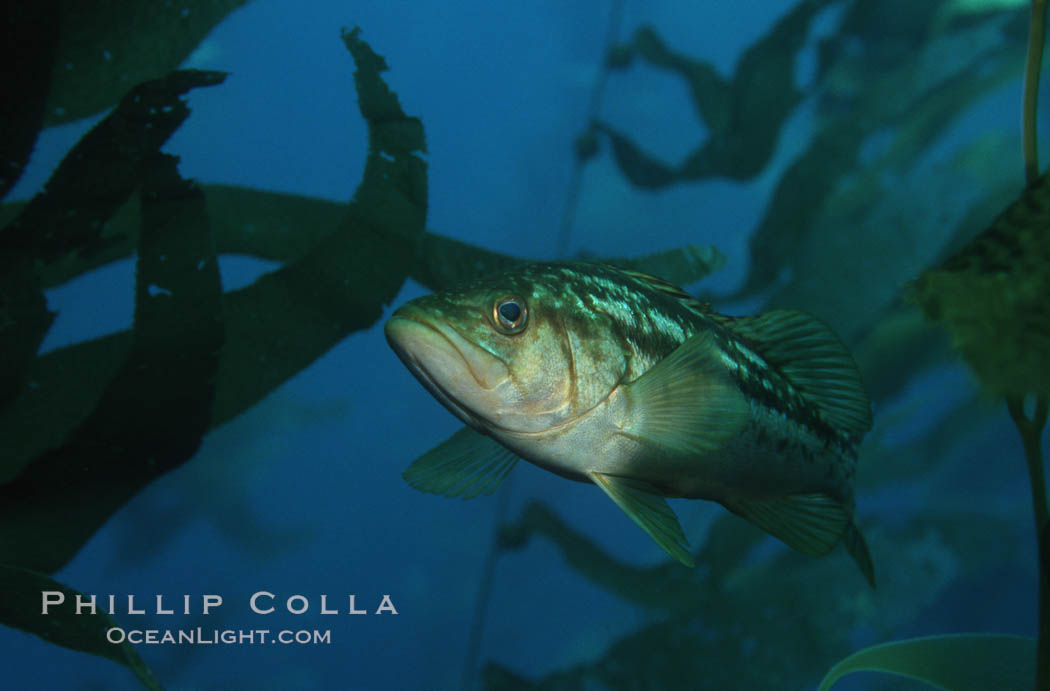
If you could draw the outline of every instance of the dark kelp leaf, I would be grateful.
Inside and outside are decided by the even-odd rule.
[[[33,149],[38,132],[42,126],[58,36],[58,26],[53,22],[61,7],[59,0],[39,0],[35,2],[4,2],[0,11],[0,64],[7,66],[0,78],[0,87],[6,96],[0,109],[0,198],[4,198],[17,181]]]
[[[225,79],[226,73],[192,70],[174,71],[162,78],[140,84],[126,93],[115,110],[88,132],[64,158],[44,187],[0,233],[0,250],[26,252],[49,263],[69,252],[89,253],[98,248],[100,235],[105,223],[136,189],[139,181],[139,166],[143,158],[158,150],[190,113],[181,96],[193,88],[218,84]]]
[[[910,170],[929,147],[977,100],[1021,71],[1023,46],[1001,21],[959,28],[948,35],[928,37],[885,35],[875,31],[852,40],[866,42],[866,51],[844,50],[841,62],[828,67],[824,92],[842,100],[825,106],[823,125],[808,147],[785,171],[751,241],[751,268],[742,295],[752,295],[766,290],[789,271],[792,279],[775,293],[770,306],[804,306],[831,324],[848,343],[864,325],[860,318],[883,309],[898,293],[899,285],[934,258],[961,224],[959,199],[980,187],[970,173],[945,165],[934,174]],[[939,71],[925,67],[957,45],[968,45],[963,60],[952,61]],[[915,194],[915,185],[939,185],[925,197]],[[858,168],[862,151],[871,160]]]
[[[707,540],[697,554],[692,584],[680,572],[631,566],[614,558],[541,505],[531,504],[517,523],[502,527],[503,549],[521,547],[533,534],[553,541],[571,568],[593,584],[637,604],[659,610],[664,618],[612,642],[601,655],[586,654],[587,660],[536,679],[512,673],[500,662],[489,662],[484,669],[484,688],[495,690],[526,688],[564,691],[597,688],[629,688],[643,678],[647,688],[736,689],[812,688],[818,672],[848,654],[858,627],[884,637],[902,627],[914,626],[915,618],[960,580],[986,578],[1004,563],[1024,557],[1011,522],[980,513],[938,512],[890,533],[872,530],[873,551],[895,555],[880,573],[879,590],[872,590],[854,570],[844,551],[819,559],[797,554],[787,549],[754,550],[762,533],[736,516],[724,515],[715,520]],[[594,640],[587,632],[587,651],[593,650]],[[562,645],[580,644],[563,635]],[[508,654],[495,652],[498,661]]]
[[[17,252],[7,252],[0,248],[0,411],[4,410],[16,396],[23,383],[28,368],[55,316],[48,308],[35,263],[29,254]]]
[[[963,74],[941,94],[925,98],[896,130],[895,145],[885,155],[849,174],[820,205],[805,233],[781,260],[788,258],[792,278],[767,302],[767,307],[805,306],[833,325],[843,338],[853,342],[859,332],[871,325],[871,317],[899,298],[900,286],[936,260],[955,235],[965,232],[970,219],[971,200],[1001,192],[1001,185],[985,186],[982,180],[957,164],[959,156],[939,165],[914,167],[910,157],[924,147],[911,136],[919,135],[931,142],[965,106],[964,99],[976,96],[1015,72],[1013,65],[1000,65],[1001,69],[977,78]],[[986,160],[987,167],[1015,152],[1005,148]]]
[[[137,269],[133,339],[129,354],[106,386],[94,410],[59,447],[49,450],[23,468],[12,481],[0,487],[0,551],[6,563],[48,573],[62,567],[106,519],[151,480],[191,458],[209,425],[219,351],[223,344],[222,288],[200,188],[179,178],[174,157],[156,153],[142,162],[142,218]]]
[[[518,520],[500,526],[499,548],[504,551],[520,550],[535,535],[551,541],[568,565],[589,581],[625,600],[648,608],[673,612],[705,593],[708,571],[699,569],[685,569],[676,561],[669,560],[654,566],[635,566],[617,559],[589,539],[542,502],[532,501],[526,506]],[[758,528],[750,528],[751,539],[739,541],[743,553],[762,537]],[[705,557],[706,547],[699,551],[698,562]]]
[[[914,284],[912,296],[930,319],[943,322],[952,335],[954,344],[977,374],[986,389],[997,396],[1035,394],[1050,395],[1050,303],[1047,299],[1050,291],[1050,174],[1046,174],[1025,190],[1017,200],[1008,206],[988,228],[938,267],[924,272]]]
[[[79,119],[104,110],[118,101],[130,85],[159,77],[179,67],[209,32],[233,10],[245,4],[247,0],[183,0],[167,3],[144,3],[137,0],[109,0],[105,2],[60,2],[61,11],[52,15],[48,21],[59,26],[60,36],[51,76],[51,92],[47,100],[46,125],[51,126]]]
[[[224,185],[202,184],[218,254],[241,254],[279,262],[293,261],[305,256],[318,241],[338,228],[346,214],[346,204],[323,199]],[[135,251],[139,213],[138,197],[133,195],[109,218],[100,231],[98,249],[87,255],[71,253],[39,268],[44,289],[60,285],[81,274],[115,261],[131,257]],[[19,213],[26,204],[17,202],[0,205],[0,227]]]
[[[634,258],[603,258],[599,261],[657,277],[677,286],[685,286],[699,281],[724,267],[726,260],[725,255],[713,246],[702,246],[690,244],[680,248],[676,248]]]
[[[429,232],[421,236],[417,245],[411,273],[411,277],[433,291],[450,289],[460,283],[471,278],[500,272],[527,261],[526,259],[488,250],[450,238]]]
[[[926,399],[920,399],[902,410],[883,416],[872,432],[865,439],[859,451],[862,462],[858,466],[858,483],[869,489],[878,487],[889,488],[895,483],[918,482],[960,450],[968,448],[983,434],[987,434],[1001,408],[976,392],[953,407],[940,418],[925,437],[905,445],[895,444],[885,438],[899,423],[917,416],[924,407],[942,397],[935,391]]]
[[[253,404],[354,331],[372,326],[397,294],[409,271],[403,248],[414,246],[423,232],[426,210],[426,164],[421,155],[425,150],[423,128],[419,119],[404,115],[395,96],[379,76],[387,64],[360,37],[356,27],[341,36],[358,67],[354,74],[359,106],[369,128],[369,151],[363,179],[339,228],[322,239],[305,256],[263,277],[247,288],[227,294],[228,340],[219,373],[214,423],[222,423]]]
[[[360,99],[370,128],[393,128],[384,135],[378,133],[366,164],[366,178],[373,191],[359,189],[359,223],[348,222],[346,205],[320,200],[236,188],[212,187],[208,210],[217,218],[216,244],[224,251],[290,261],[286,266],[258,283],[223,297],[227,336],[217,380],[219,406],[214,411],[212,424],[222,423],[258,401],[352,331],[373,324],[396,293],[412,261],[403,249],[421,237],[425,207],[425,167],[416,153],[423,148],[422,130],[417,119],[403,117],[408,126],[389,119],[395,99],[367,68],[381,63],[353,33],[346,39],[363,59],[358,87],[376,92]],[[31,458],[58,445],[92,411],[112,373],[116,372],[133,339],[127,330],[97,340],[59,349],[34,360],[27,370],[33,387],[25,387],[15,405],[0,413],[0,429],[13,452],[0,459],[0,483],[13,477]],[[132,241],[109,245],[101,251],[111,260],[129,255],[135,248],[133,212],[137,203],[127,204],[112,223]],[[58,265],[62,272],[49,274],[51,281],[59,281],[96,266],[92,257]],[[398,191],[385,195],[373,188],[387,184]],[[415,138],[402,136],[417,128]],[[408,208],[409,212],[393,213],[396,208]]]
[[[592,131],[607,134],[612,146],[612,152],[621,171],[631,184],[642,189],[658,189],[669,185],[677,181],[675,170],[669,165],[642,151],[632,138],[619,132],[605,123],[600,121],[593,124]]]
[[[185,460],[193,453],[205,428],[250,406],[354,330],[373,324],[401,286],[407,267],[394,265],[391,243],[401,247],[423,231],[426,192],[422,129],[418,120],[401,115],[397,101],[377,76],[383,63],[352,31],[343,36],[359,65],[355,77],[362,111],[370,128],[370,152],[363,180],[342,231],[330,234],[303,257],[222,299],[214,253],[188,262],[192,275],[214,272],[214,281],[174,285],[165,273],[152,277],[143,267],[151,266],[140,252],[135,329],[132,350],[93,410],[61,447],[43,454],[0,491],[0,553],[15,555],[16,563],[42,570],[55,569],[71,557],[102,520],[153,477]],[[184,226],[206,228],[203,197],[194,186],[191,198],[198,223],[182,220]],[[218,314],[227,315],[227,344],[222,348],[220,373],[214,376],[222,335]],[[45,480],[68,468],[69,485],[55,489]],[[75,459],[109,457],[105,467],[84,469]],[[86,491],[98,501],[82,508],[73,521],[63,513],[77,510]],[[146,305],[183,307],[151,317]],[[143,233],[148,229],[150,195],[143,195]],[[214,385],[219,387],[214,408],[210,403]],[[193,305],[181,305],[181,300],[196,296]],[[202,286],[208,288],[207,296],[195,295]]]
[[[36,268],[38,260],[48,263],[72,253],[88,254],[98,248],[105,223],[139,185],[142,159],[159,149],[190,112],[180,96],[193,87],[217,84],[225,78],[224,72],[176,71],[161,79],[141,84],[126,94],[117,109],[87,133],[63,160],[46,185],[0,233],[0,313],[5,317],[0,323],[0,406],[8,402],[16,394],[31,361],[54,317],[47,310]]]
[[[500,272],[532,260],[492,251],[429,232],[422,236],[418,244],[411,277],[433,291],[445,290],[473,278]],[[681,248],[674,248],[635,258],[617,257],[585,257],[586,260],[609,264],[656,276],[676,285],[689,285],[722,268],[725,262],[725,256],[713,246],[703,247],[691,244]]]
[[[355,203],[373,211],[357,211],[362,222],[347,223],[345,205],[323,200],[224,186],[205,186],[211,224],[218,252],[246,254],[287,263],[255,285],[224,296],[227,338],[217,383],[218,406],[211,423],[218,424],[246,409],[353,330],[371,325],[398,289],[404,272],[434,290],[447,288],[459,281],[501,270],[523,260],[429,233],[408,230],[412,224],[421,228],[424,196],[422,163],[413,152],[422,150],[422,134],[412,135],[416,119],[388,120],[397,100],[365,69],[357,88],[375,90],[375,95],[361,100],[370,128],[376,128],[362,189],[356,194]],[[132,340],[128,331],[53,351],[31,363],[27,373],[34,385],[23,390],[16,404],[0,414],[0,432],[14,451],[0,463],[0,481],[11,478],[29,459],[59,443],[95,406],[110,375],[115,372]],[[105,263],[129,256],[135,249],[135,212],[138,202],[133,198],[102,228],[102,249],[88,257],[72,254],[43,269],[46,285],[55,285]],[[716,251],[692,247],[656,253],[638,260],[612,260],[684,284],[695,282],[722,262]],[[364,65],[381,66],[378,56],[360,53]],[[282,315],[281,328],[273,327],[273,315]],[[353,32],[346,37],[355,48],[359,40]],[[394,193],[376,192],[382,185],[390,185]],[[391,163],[404,164],[392,172]],[[354,303],[362,310],[355,317]]]
[[[917,638],[876,645],[853,653],[830,669],[820,684],[818,691],[829,691],[839,678],[858,671],[883,672],[921,681],[947,691],[984,691],[991,689],[1006,691],[1027,691],[1033,688],[1035,678],[1036,640],[1026,637],[989,634],[953,634]]]
[[[86,610],[76,615],[73,604],[80,593],[40,573],[14,566],[0,564],[0,623],[38,636],[49,643],[110,659],[129,667],[147,689],[160,691],[161,686],[130,643],[113,644],[106,639],[106,631],[118,624],[100,608],[93,615]],[[50,607],[47,616],[42,613],[41,599],[43,591],[58,591],[64,596],[64,606]]]
[[[218,253],[247,255],[279,262],[292,262],[304,256],[322,239],[337,229],[346,213],[346,204],[316,198],[224,185],[202,185]],[[409,276],[432,290],[446,289],[461,281],[505,270],[528,259],[497,252],[428,231],[418,236],[409,265]],[[101,249],[87,256],[72,253],[40,269],[44,288],[57,286],[85,272],[132,255],[135,247],[138,197],[132,197],[105,223],[100,238]],[[593,258],[598,261],[655,275],[677,285],[689,285],[722,268],[726,257],[714,246],[687,245],[641,257]],[[13,203],[0,206],[0,224],[18,214],[24,204]]]
[[[835,0],[803,0],[777,22],[767,35],[747,49],[741,58],[731,82],[721,78],[710,64],[670,50],[652,27],[643,27],[636,33],[633,45],[619,48],[620,53],[632,50],[652,65],[678,73],[688,84],[698,113],[710,132],[705,143],[677,166],[670,166],[645,153],[627,136],[600,122],[593,125],[593,130],[609,135],[615,158],[624,175],[636,186],[647,189],[659,188],[678,182],[699,180],[715,176],[744,180],[754,177],[766,166],[777,144],[781,128],[803,97],[795,85],[796,58],[807,37],[810,23],[817,14]]]
[[[319,241],[340,228],[347,214],[347,204],[323,199],[223,185],[203,185],[218,253],[246,255],[284,263],[295,261],[307,255]],[[411,277],[435,291],[464,279],[500,271],[526,260],[485,249],[426,231],[416,237],[414,253],[405,253],[404,245],[398,248],[409,268]],[[40,269],[44,288],[57,286],[85,272],[132,255],[135,249],[138,200],[133,196],[104,226],[101,236],[101,248],[87,257],[72,253]],[[15,216],[24,205],[13,203],[0,206],[0,223]],[[352,228],[344,228],[340,232],[357,232]]]
[[[947,361],[953,357],[946,335],[927,321],[916,306],[896,301],[881,313],[874,322],[854,339],[855,344],[851,350],[868,394],[876,408],[900,391],[915,374],[935,364]]]

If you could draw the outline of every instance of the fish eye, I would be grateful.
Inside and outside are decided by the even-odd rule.
[[[514,296],[503,296],[494,301],[492,317],[497,329],[506,334],[513,334],[522,331],[526,326],[528,311],[524,301]]]

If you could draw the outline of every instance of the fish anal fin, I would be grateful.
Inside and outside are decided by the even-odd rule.
[[[872,426],[871,406],[855,363],[847,348],[828,326],[809,314],[794,310],[774,310],[757,316],[729,318],[721,322],[734,333],[742,337],[771,365],[781,372],[805,398],[818,408],[828,422],[857,438],[862,437]]]
[[[684,454],[704,454],[715,450],[742,430],[750,415],[748,403],[732,379],[710,332],[702,332],[689,339],[636,380],[624,386],[624,391],[630,400],[636,416],[623,430],[628,435],[673,452]]]
[[[490,494],[496,489],[518,460],[517,456],[494,440],[469,427],[465,427],[414,461],[402,474],[408,484],[418,490],[450,497],[469,499],[485,494]]]
[[[694,567],[693,557],[688,550],[688,544],[677,518],[665,498],[656,493],[654,488],[644,482],[591,471],[591,478],[613,501],[667,553],[688,567]]]
[[[827,554],[836,546],[850,522],[850,516],[840,502],[820,493],[792,495],[764,500],[735,501],[730,509],[801,553],[813,556],[821,556]]]

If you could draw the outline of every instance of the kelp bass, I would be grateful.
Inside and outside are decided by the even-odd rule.
[[[684,534],[665,496],[714,500],[806,555],[826,555],[841,539],[871,584],[875,584],[870,552],[855,525],[853,485],[857,444],[872,425],[870,405],[853,360],[841,342],[825,325],[803,312],[779,310],[752,317],[730,317],[716,313],[675,286],[650,276],[597,263],[532,264],[461,288],[416,299],[398,309],[384,326],[390,345],[421,383],[468,427],[414,462],[403,475],[414,488],[447,496],[471,497],[492,492],[519,457],[566,478],[596,484],[667,552],[686,565],[693,565]]]

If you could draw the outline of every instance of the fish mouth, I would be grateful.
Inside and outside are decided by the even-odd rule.
[[[450,325],[428,318],[410,305],[398,309],[385,325],[384,330],[388,343],[402,362],[431,394],[451,412],[470,426],[480,430],[486,424],[469,409],[459,402],[465,394],[486,395],[509,378],[509,370],[502,362],[464,337]]]

